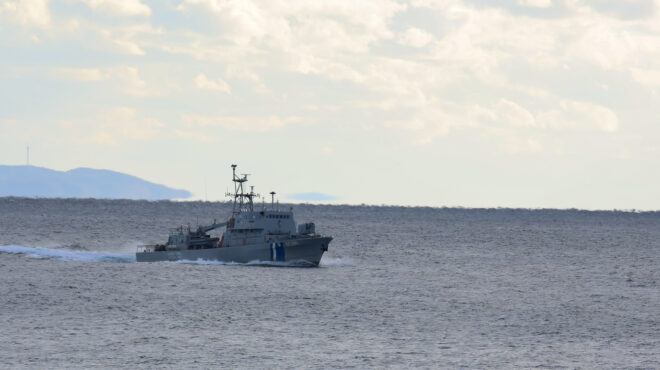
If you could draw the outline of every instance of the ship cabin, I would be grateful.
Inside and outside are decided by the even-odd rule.
[[[262,211],[244,212],[237,215],[229,221],[228,229],[256,229],[254,228],[263,229],[268,234],[295,234],[296,228],[295,221],[293,217],[293,212],[264,210]]]
[[[271,192],[271,209],[266,209],[265,204],[261,211],[254,211],[253,198],[258,197],[251,186],[249,192],[244,192],[244,184],[247,180],[247,173],[237,177],[236,170],[237,165],[232,165],[234,188],[234,192],[226,195],[234,197],[233,204],[232,217],[228,220],[226,230],[219,244],[220,247],[226,247],[276,241],[287,238],[296,238],[302,236],[314,235],[314,223],[299,225],[297,234],[292,207],[287,211],[281,211],[275,207],[275,192]]]
[[[237,214],[229,220],[226,231],[223,237],[224,241],[223,246],[229,246],[242,245],[256,243],[262,243],[265,241],[276,240],[283,236],[290,236],[296,234],[296,227],[292,211],[280,211],[264,210],[260,211],[244,212]]]

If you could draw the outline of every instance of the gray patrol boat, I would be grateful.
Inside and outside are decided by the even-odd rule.
[[[244,192],[244,185],[247,181],[247,175],[236,175],[236,165],[232,165],[234,188],[234,192],[226,194],[233,197],[232,214],[228,221],[199,227],[195,229],[183,226],[171,231],[167,244],[139,246],[136,255],[137,262],[147,262],[189,260],[206,260],[241,263],[255,262],[260,263],[272,263],[299,266],[318,266],[322,256],[333,237],[316,235],[314,223],[306,223],[296,226],[291,208],[287,211],[280,211],[275,205],[274,197],[275,193],[271,192],[271,208],[267,209],[264,204],[261,211],[255,211],[253,199],[258,196],[251,187],[249,192]],[[223,227],[227,227],[221,238],[210,236],[208,232]]]

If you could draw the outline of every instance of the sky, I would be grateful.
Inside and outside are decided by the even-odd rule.
[[[660,210],[660,1],[645,0],[423,0],[247,1],[195,0],[0,0],[0,165],[23,165],[30,145],[30,164],[61,170],[83,167],[115,170],[194,193],[194,199],[222,200],[231,183],[231,164],[238,164],[240,173],[249,173],[250,183],[263,196],[274,190],[281,201],[382,205]]]

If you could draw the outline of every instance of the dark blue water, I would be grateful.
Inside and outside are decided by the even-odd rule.
[[[294,205],[297,222],[315,221],[319,232],[335,237],[319,268],[289,268],[213,263],[134,263],[134,249],[137,244],[164,242],[170,227],[224,219],[230,211],[225,203],[30,199],[0,198],[0,363],[9,368],[141,368],[294,367],[547,368],[660,368],[660,213],[601,212],[542,210],[482,210],[385,207]]]

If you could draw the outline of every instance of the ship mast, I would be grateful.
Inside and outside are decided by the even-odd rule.
[[[253,192],[253,188],[252,186],[249,193],[244,193],[243,183],[248,182],[247,178],[248,174],[241,174],[239,177],[236,173],[236,169],[237,165],[232,164],[233,177],[232,181],[234,182],[234,193],[232,194],[228,193],[227,196],[233,196],[233,205],[232,214],[235,215],[239,214],[242,212],[253,212],[253,198],[258,195]]]

